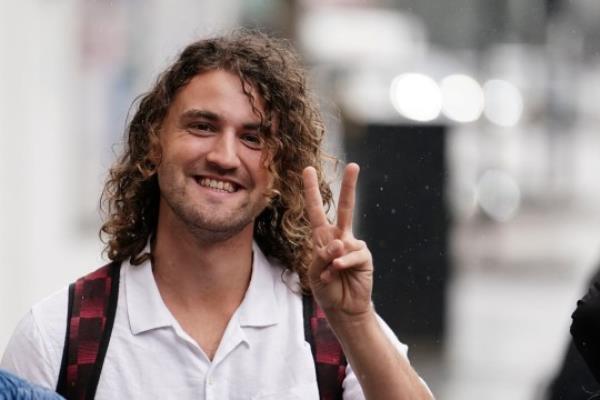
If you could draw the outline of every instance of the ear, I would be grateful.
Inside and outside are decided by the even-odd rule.
[[[268,201],[269,201],[268,207],[273,208],[280,204],[281,200],[281,192],[271,186],[271,187],[267,192]]]
[[[142,161],[138,163],[138,169],[146,179],[150,177],[157,173],[158,165],[159,167],[162,157],[162,152],[158,135],[154,132],[149,132],[149,139],[148,150]]]
[[[153,165],[155,170],[157,169],[161,162],[162,158],[162,149],[159,142],[158,137],[153,137],[150,141],[148,154],[147,155],[147,160]]]

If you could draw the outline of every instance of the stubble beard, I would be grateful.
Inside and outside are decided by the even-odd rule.
[[[220,206],[215,205],[215,209],[211,211],[211,207],[204,204],[198,204],[190,200],[191,196],[187,195],[185,188],[169,188],[161,196],[167,205],[195,239],[202,243],[211,243],[228,240],[248,227],[262,211],[258,206],[252,207],[248,199],[243,202],[234,209],[226,211],[216,209]]]

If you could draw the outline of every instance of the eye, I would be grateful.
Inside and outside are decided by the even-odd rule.
[[[256,133],[245,133],[241,136],[241,140],[250,148],[255,149],[262,149],[263,145],[263,139],[260,134]]]
[[[208,133],[211,133],[216,131],[215,127],[212,124],[204,122],[194,122],[189,125],[188,128],[189,131],[194,134],[204,135]]]

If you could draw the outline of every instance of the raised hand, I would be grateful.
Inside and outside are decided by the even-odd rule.
[[[343,348],[344,352],[356,375],[367,399],[385,400],[390,399],[433,399],[430,392],[412,368],[404,355],[400,354],[381,328],[377,320],[371,305],[371,297],[373,278],[373,269],[371,253],[364,242],[355,238],[352,231],[352,219],[355,202],[355,192],[359,169],[357,164],[351,163],[346,166],[344,173],[338,206],[337,220],[335,224],[329,223],[324,210],[315,168],[307,167],[303,172],[305,203],[312,228],[313,246],[313,259],[308,271],[309,281],[314,297],[324,311],[328,321]]]
[[[371,254],[364,241],[356,239],[352,231],[352,220],[355,203],[355,194],[359,168],[358,164],[350,163],[345,168],[338,205],[337,220],[335,224],[329,223],[324,210],[316,172],[313,167],[307,167],[303,172],[305,202],[312,229],[313,248],[313,258],[308,273],[310,284],[314,297],[326,314],[331,315],[331,313],[343,318],[357,316],[371,311],[371,296],[373,280],[373,268]]]

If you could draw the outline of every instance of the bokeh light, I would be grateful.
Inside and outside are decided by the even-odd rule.
[[[520,207],[521,193],[519,186],[513,177],[504,171],[492,169],[485,172],[478,181],[477,190],[477,197],[479,205],[484,212],[491,218],[499,222],[505,222],[514,217]]]
[[[442,80],[440,86],[443,100],[442,111],[445,116],[455,121],[464,123],[476,121],[480,117],[484,107],[484,95],[481,86],[472,78],[466,75],[458,74],[448,76]]]
[[[431,78],[423,74],[411,73],[402,74],[393,79],[390,89],[390,99],[395,109],[403,116],[414,121],[425,122],[431,121],[437,118],[440,114],[442,107],[442,97],[440,89],[436,82]]]
[[[507,127],[512,127],[516,125],[521,118],[523,111],[523,100],[522,95],[518,88],[508,81],[497,79],[493,79],[486,82],[483,88],[485,100],[484,115],[492,122],[500,126]]]

